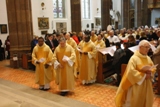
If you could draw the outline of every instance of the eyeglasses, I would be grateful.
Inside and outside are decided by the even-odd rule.
[[[147,49],[150,49],[152,47],[146,46],[141,46]]]

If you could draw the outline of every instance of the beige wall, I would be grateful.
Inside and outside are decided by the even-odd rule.
[[[6,0],[0,0],[0,24],[7,24],[7,26],[8,28],[8,21],[7,17],[6,4]],[[0,38],[2,41],[4,46],[4,43],[6,39],[9,34],[10,33],[5,34],[1,34],[0,32]],[[8,33],[9,31],[9,30],[7,27]]]

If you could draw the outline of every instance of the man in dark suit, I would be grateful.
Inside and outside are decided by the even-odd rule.
[[[56,48],[59,45],[59,42],[58,42],[58,36],[60,36],[59,34],[56,35],[56,34],[53,34],[53,44],[54,44],[54,48]],[[57,35],[59,35],[57,36]]]
[[[37,45],[38,41],[38,36],[34,35],[34,38],[31,42],[31,54],[33,50],[36,45]]]
[[[53,52],[54,52],[54,48],[55,50],[53,40],[53,35],[51,33],[49,36],[48,34],[48,39],[45,43],[49,46],[52,51]]]

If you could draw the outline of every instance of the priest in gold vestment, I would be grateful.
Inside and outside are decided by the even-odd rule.
[[[123,76],[119,87],[118,88],[116,95],[115,102],[116,100],[116,107],[152,107],[154,97],[152,83],[152,79],[156,68],[153,64],[152,60],[150,58],[147,54],[150,48],[150,45],[148,41],[144,40],[142,40],[139,44],[139,50],[134,53],[134,54],[129,61],[125,72]]]
[[[73,38],[71,38],[69,33],[66,33],[65,37],[66,39],[66,43],[68,43],[71,47],[72,45],[72,48],[76,50],[77,46],[77,44]]]
[[[97,72],[96,59],[96,52],[97,52],[94,44],[90,39],[90,35],[88,34],[83,34],[85,35],[84,37],[84,41],[81,45],[81,49],[79,50],[80,54],[80,59],[79,63],[80,61],[79,67],[80,65],[80,79],[82,80],[82,84],[94,83],[96,80],[95,75],[96,77]]]
[[[102,34],[98,34],[97,39],[94,43],[96,47],[96,49],[105,48],[106,47],[105,43],[102,38],[103,38],[103,35]]]
[[[96,36],[95,31],[91,31],[90,41],[91,40],[93,42],[95,42],[97,39],[97,34]]]
[[[103,39],[103,34],[98,34],[97,39],[98,40],[94,42],[95,46],[98,52],[98,49],[101,49],[106,47],[106,45]],[[96,60],[96,64],[98,67],[98,55],[99,55],[97,51]],[[101,56],[103,57],[103,60],[105,63],[107,58],[106,55]],[[95,75],[95,79],[96,77],[98,75]]]
[[[73,38],[71,38],[69,33],[67,33],[65,34],[66,42],[66,43],[70,45],[70,47],[71,45],[74,50],[75,50],[76,58],[74,69],[75,69],[74,72],[75,77],[77,78],[78,66],[78,59],[77,58],[79,54],[78,53],[77,48],[77,44]]]
[[[38,85],[39,83],[39,89],[42,90],[48,90],[50,87],[49,83],[53,80],[54,73],[53,70],[52,62],[53,54],[49,46],[48,46],[44,43],[44,39],[41,37],[38,38],[38,43],[34,48],[32,54],[32,61],[35,66],[36,66],[35,77],[35,81]]]
[[[63,96],[67,94],[69,90],[70,91],[73,91],[74,89],[75,84],[74,75],[74,69],[76,57],[74,49],[69,45],[66,42],[65,38],[63,36],[59,38],[59,44],[57,48],[55,49],[53,57],[54,67],[54,68],[56,72],[56,82],[59,86],[59,90],[61,91],[61,95],[63,95]]]

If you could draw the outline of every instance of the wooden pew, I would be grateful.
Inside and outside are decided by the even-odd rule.
[[[109,53],[111,50],[111,49],[115,50],[115,47],[109,47],[107,48],[106,48],[98,50],[98,54],[97,52],[98,56],[98,68],[97,77],[97,81],[96,82],[100,83],[104,83],[104,79],[110,76],[115,73],[112,67],[112,63],[113,59],[111,55],[109,55]],[[108,60],[103,59],[105,58]]]
[[[23,54],[22,57],[22,68],[26,69],[30,69],[31,68],[30,64],[31,66],[31,60],[32,62],[31,58],[31,54],[29,53],[27,54]]]
[[[105,58],[102,56],[107,55],[109,55],[113,57],[114,53],[114,52],[116,49],[116,47],[114,46],[110,46],[112,47],[109,47],[101,49],[98,50],[98,66],[97,81],[99,83],[104,83],[104,80],[105,78],[110,76],[115,73],[114,70],[113,71],[111,64],[112,66],[112,58],[108,59],[107,58],[107,62],[104,62],[103,58]],[[121,69],[121,73],[122,77],[125,70],[127,65],[126,64],[122,64]],[[133,52],[136,50],[138,50],[138,46],[134,46],[130,48],[129,49]],[[121,47],[123,48],[122,45]]]

